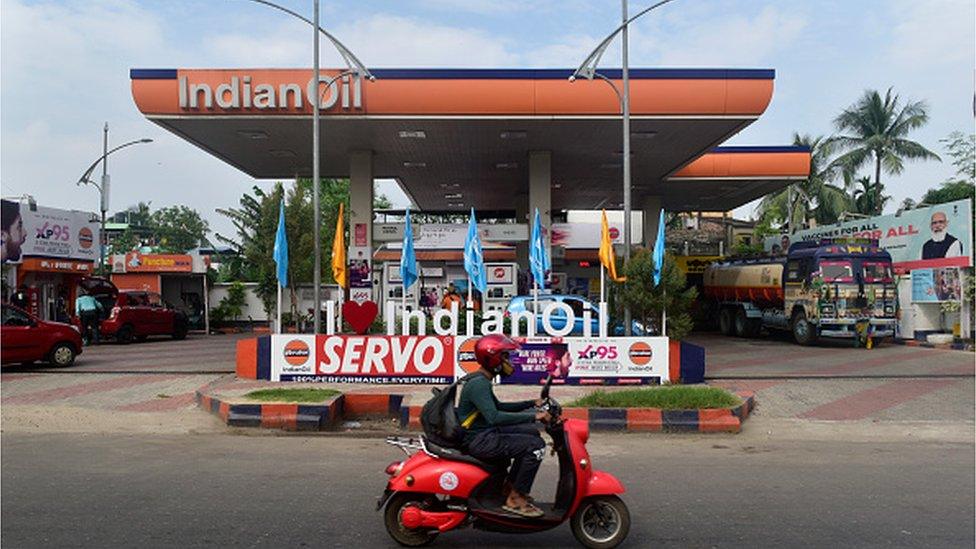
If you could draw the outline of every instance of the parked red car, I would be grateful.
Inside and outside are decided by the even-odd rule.
[[[102,304],[105,316],[100,325],[100,335],[104,338],[113,338],[123,344],[129,343],[134,339],[143,340],[152,335],[167,335],[178,340],[185,339],[188,329],[188,322],[185,314],[170,307],[163,302],[159,294],[154,292],[125,290],[121,291],[110,281],[104,278],[90,277],[82,280],[81,286]]]
[[[29,364],[36,361],[45,361],[59,367],[67,367],[73,364],[77,355],[82,352],[82,338],[77,327],[67,324],[42,320],[13,305],[2,304],[2,326],[0,326],[0,358],[2,364],[17,363]]]

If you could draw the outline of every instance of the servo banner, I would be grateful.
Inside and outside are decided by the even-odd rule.
[[[285,381],[339,383],[412,384],[422,383],[447,384],[453,381],[455,358],[455,338],[451,336],[384,336],[380,335],[360,336],[298,335],[280,334],[271,336],[271,381]]]

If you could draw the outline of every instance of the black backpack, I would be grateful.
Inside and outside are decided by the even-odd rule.
[[[463,377],[445,388],[432,388],[433,397],[423,406],[420,416],[420,421],[426,437],[431,441],[439,446],[453,447],[459,445],[464,435],[464,430],[455,413],[455,403],[458,388],[474,375],[482,375],[476,372]]]

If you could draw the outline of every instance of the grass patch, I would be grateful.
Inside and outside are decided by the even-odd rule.
[[[248,399],[266,402],[284,402],[317,403],[326,401],[340,394],[340,391],[332,389],[298,388],[276,388],[274,389],[263,389],[250,392],[243,396]]]
[[[725,390],[713,387],[701,386],[687,386],[676,385],[670,386],[626,390],[611,392],[602,390],[594,392],[565,405],[569,407],[612,408],[627,408],[642,407],[668,409],[734,408],[743,402],[739,397]]]

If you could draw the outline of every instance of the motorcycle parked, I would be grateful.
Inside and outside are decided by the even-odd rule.
[[[429,544],[441,533],[467,526],[506,533],[530,533],[551,529],[569,520],[574,536],[585,548],[611,549],[624,541],[630,529],[630,516],[626,504],[617,496],[626,490],[613,475],[593,468],[586,446],[589,435],[588,422],[561,418],[561,408],[557,401],[549,397],[551,375],[542,390],[543,404],[540,408],[549,412],[551,419],[544,428],[552,440],[552,452],[559,460],[559,477],[554,502],[534,504],[546,513],[540,517],[531,518],[507,512],[501,508],[505,500],[503,492],[507,463],[489,463],[475,458],[458,449],[439,446],[421,435],[419,439],[389,436],[387,443],[399,447],[409,458],[391,464],[385,469],[389,477],[386,488],[377,505],[377,511],[384,509],[384,522],[389,535],[401,545],[413,547]]]

